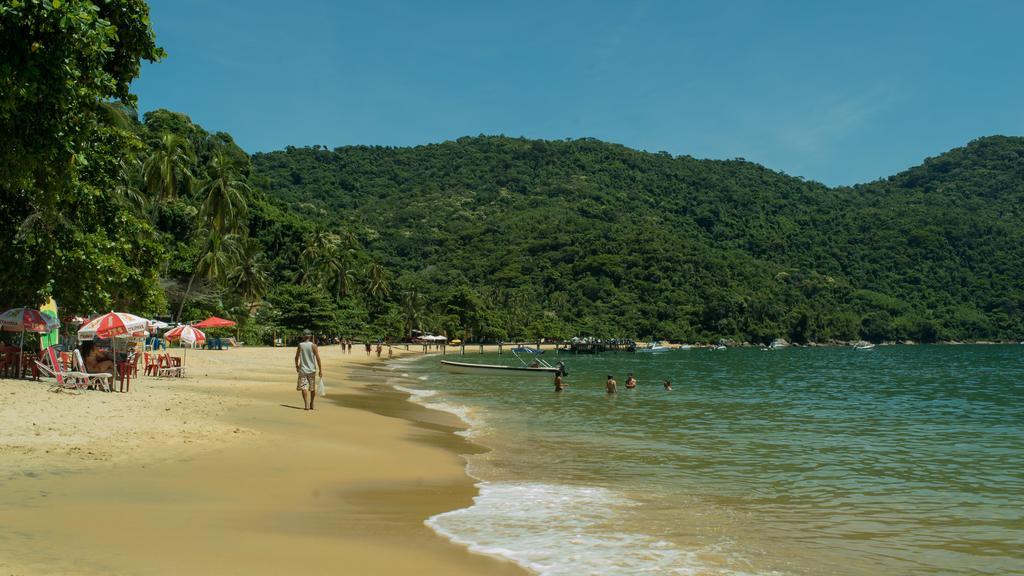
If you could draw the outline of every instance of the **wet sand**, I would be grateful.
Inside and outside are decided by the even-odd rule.
[[[293,349],[246,348],[219,352],[189,352],[190,379],[140,379],[129,394],[53,394],[42,384],[0,380],[0,574],[277,574],[295,572],[310,574],[526,574],[516,565],[471,553],[434,534],[422,521],[433,514],[467,506],[476,492],[459,455],[481,449],[452,434],[462,426],[454,416],[421,408],[380,382],[351,382],[343,367],[372,361],[360,349],[344,355],[335,347],[322,347],[329,396],[318,400],[316,411],[306,413],[294,388]]]

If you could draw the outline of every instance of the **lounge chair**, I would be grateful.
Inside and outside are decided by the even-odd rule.
[[[85,386],[97,385],[107,389],[107,391],[112,391],[112,381],[113,375],[109,373],[91,373],[87,370],[79,349],[74,349],[73,356],[76,369],[85,377],[86,381]]]
[[[43,353],[42,359],[47,362],[35,361],[36,366],[43,375],[54,378],[58,388],[64,388],[77,389],[82,387],[88,385],[88,379],[86,374],[79,372],[64,370],[58,358],[57,352],[53,347],[49,347]]]

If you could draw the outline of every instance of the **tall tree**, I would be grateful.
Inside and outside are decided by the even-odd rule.
[[[153,214],[154,222],[156,218],[156,211],[161,204],[177,195],[179,191],[190,193],[194,180],[192,168],[195,163],[195,155],[188,140],[180,135],[166,133],[161,136],[157,145],[143,163],[142,169],[145,188],[152,198]]]
[[[424,295],[414,289],[410,289],[402,292],[401,301],[401,310],[404,326],[405,335],[411,339],[413,335],[413,330],[421,330],[426,310]]]
[[[49,295],[56,295],[64,305],[86,309],[110,304],[117,293],[133,291],[141,295],[139,307],[158,286],[155,272],[161,259],[155,246],[132,244],[131,236],[122,239],[122,230],[133,232],[138,223],[132,214],[124,214],[106,197],[117,184],[117,159],[133,152],[133,136],[111,124],[106,104],[112,99],[133,105],[130,83],[139,73],[141,59],[156,61],[164,54],[155,44],[146,3],[141,0],[64,1],[0,1],[0,165],[0,269],[7,271],[0,287],[0,302],[38,303]],[[117,246],[117,250],[95,253],[98,246]],[[121,269],[107,269],[107,258]]]
[[[388,272],[380,263],[371,263],[367,271],[368,283],[368,294],[372,297],[378,299],[388,296],[390,293],[390,281]]]
[[[240,165],[222,149],[216,149],[206,167],[208,177],[199,190],[204,199],[199,214],[212,233],[219,236],[239,231],[244,222],[247,211],[247,197],[251,190],[240,174]]]
[[[265,257],[259,242],[251,238],[247,238],[240,243],[237,260],[229,274],[229,279],[233,284],[234,289],[244,301],[249,314],[258,306],[267,292],[269,284],[269,277],[266,270]]]
[[[242,239],[238,234],[232,234],[222,235],[211,230],[203,235],[202,249],[192,273],[187,287],[176,314],[176,320],[180,321],[184,307],[189,298],[193,284],[197,277],[207,279],[221,285],[227,281],[229,273],[234,269],[234,263],[238,261],[241,250]]]

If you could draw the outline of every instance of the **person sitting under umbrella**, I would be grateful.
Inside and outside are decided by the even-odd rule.
[[[98,373],[104,373],[113,374],[114,364],[114,360],[107,351],[102,350],[92,341],[83,341],[80,345],[80,352],[81,352],[86,371],[93,374]],[[110,378],[109,386],[113,386],[113,378]]]

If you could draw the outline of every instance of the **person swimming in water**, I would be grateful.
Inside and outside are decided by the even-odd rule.
[[[563,378],[561,372],[557,372],[555,376],[554,383],[554,389],[557,393],[563,391],[565,387]]]
[[[625,385],[626,389],[635,389],[637,386],[637,381],[633,374],[631,371],[628,375]]]
[[[614,379],[612,374],[608,374],[606,382],[606,394],[613,394],[617,393],[617,383]]]
[[[670,380],[664,380],[663,383],[664,389],[667,391],[672,391],[672,384]]]

